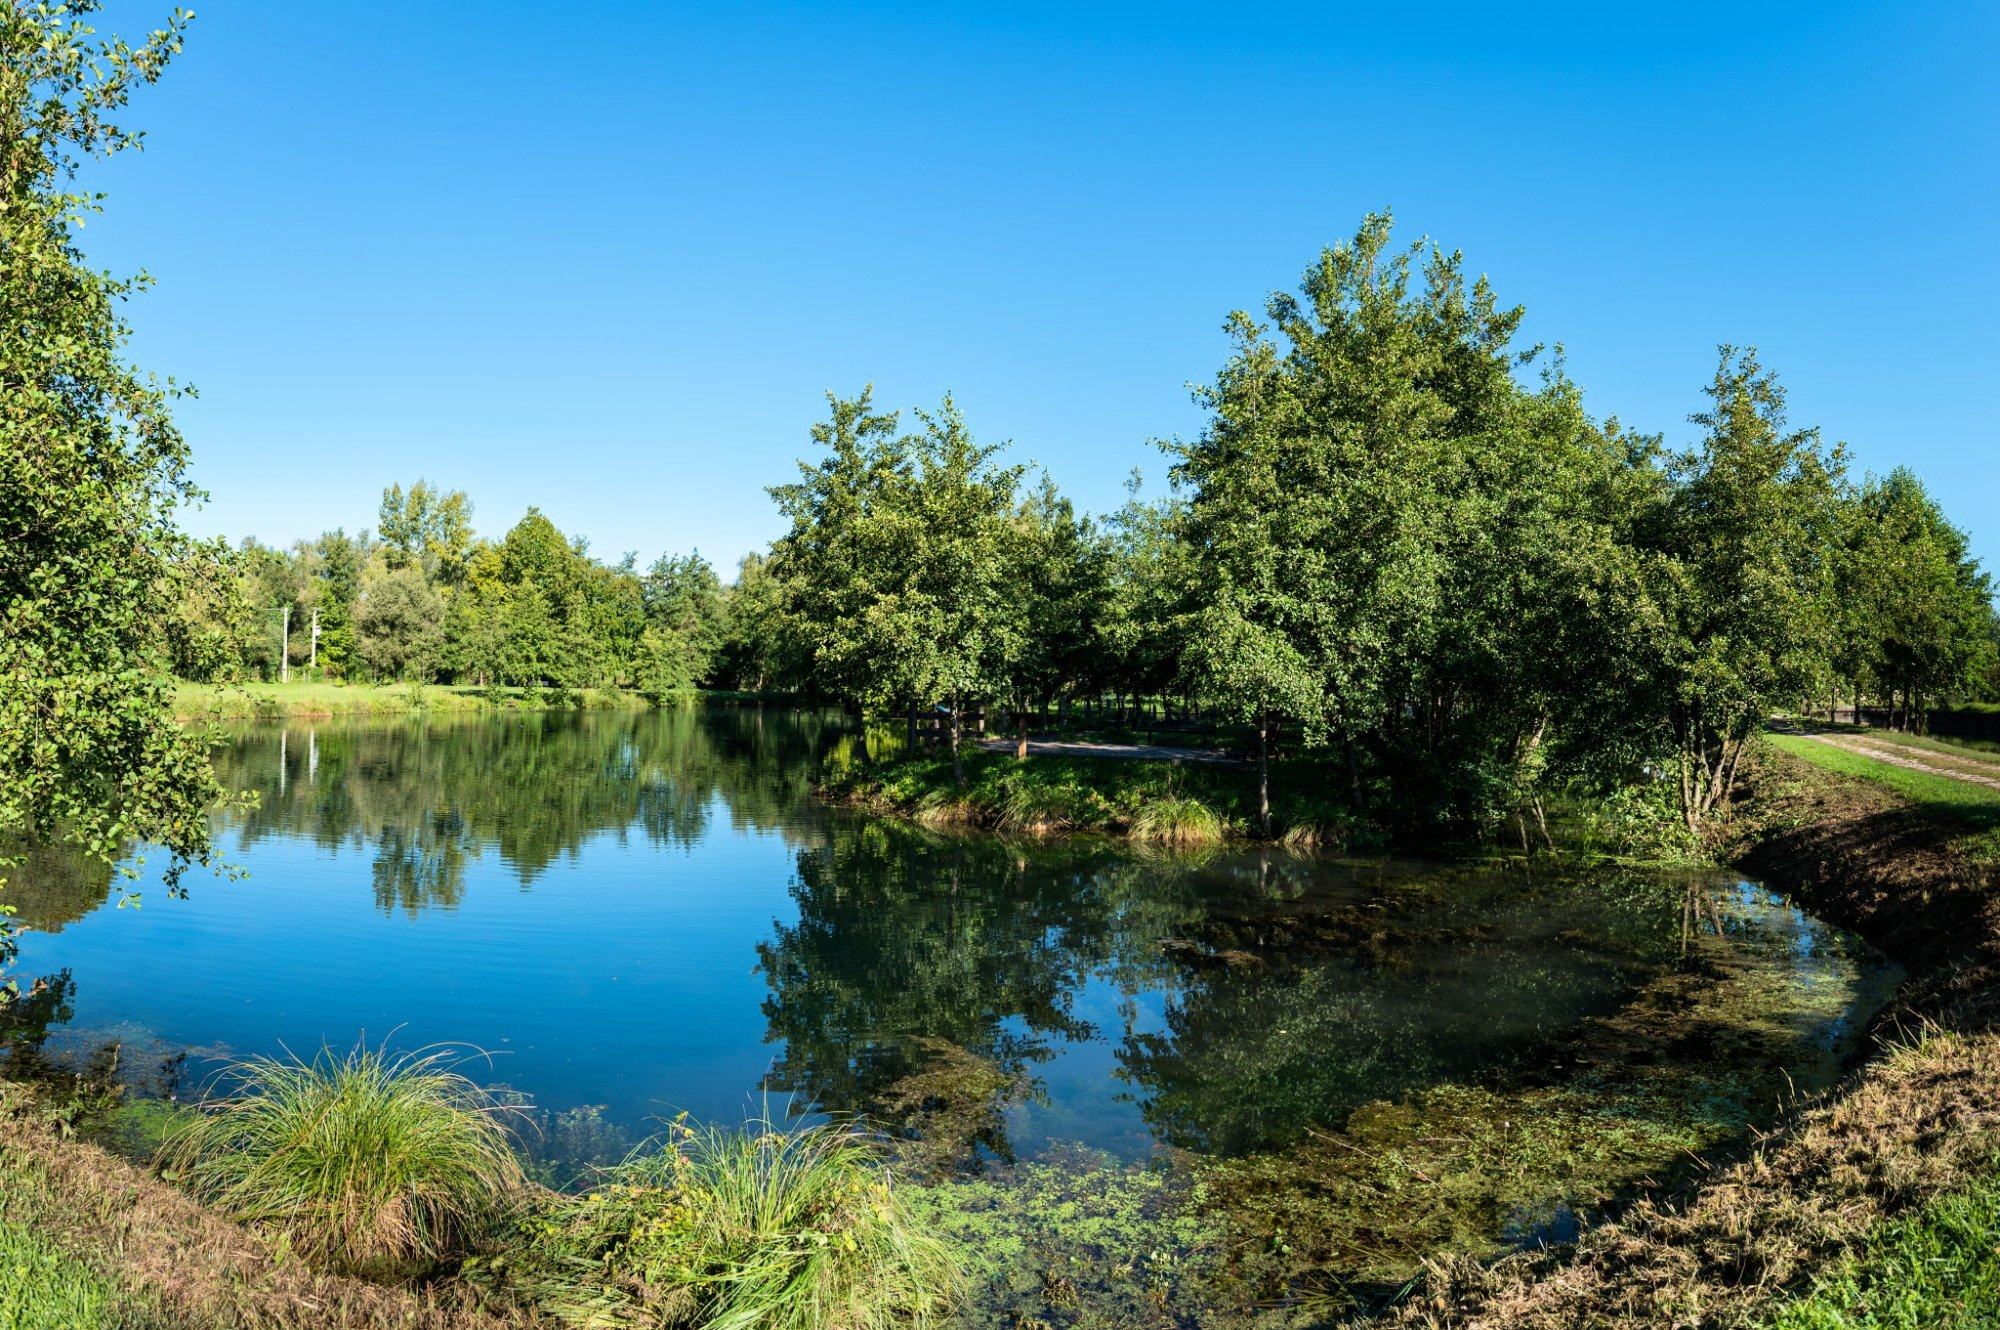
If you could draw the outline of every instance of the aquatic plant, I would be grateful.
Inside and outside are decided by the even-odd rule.
[[[522,1178],[498,1104],[452,1067],[452,1050],[394,1054],[361,1046],[343,1055],[324,1049],[311,1060],[255,1058],[232,1065],[220,1078],[227,1093],[210,1101],[165,1143],[162,1172],[237,1221],[270,1225],[286,1233],[295,1249],[339,1271],[382,1278],[419,1274],[457,1250],[494,1215]]]
[[[760,1120],[739,1131],[675,1123],[667,1140],[637,1153],[606,1174],[601,1185],[580,1196],[543,1195],[528,1206],[510,1249],[473,1272],[566,1322],[590,1326],[703,1327],[707,1330],[879,1330],[940,1324],[960,1300],[963,1278],[957,1248],[916,1224],[870,1140],[852,1129],[828,1125],[788,1130]]]

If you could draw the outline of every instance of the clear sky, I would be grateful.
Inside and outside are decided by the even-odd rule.
[[[1917,468],[1990,564],[2000,563],[1996,203],[2000,203],[2000,4],[1344,5],[813,5],[205,0],[180,62],[133,107],[149,146],[92,175],[112,196],[85,243],[100,265],[149,268],[159,285],[133,307],[138,363],[200,387],[180,413],[211,500],[194,529],[284,543],[331,526],[372,527],[382,486],[423,478],[473,495],[480,531],[497,537],[533,502],[604,557],[698,548],[722,565],[779,533],[763,486],[789,478],[830,388],[909,407],[953,390],[980,435],[1012,441],[1090,509],[1113,508],[1134,465],[1164,477],[1152,439],[1200,428],[1184,385],[1210,377],[1223,355],[1222,316],[1284,286],[1373,207],[1393,206],[1404,236],[1435,235],[1529,311],[1530,338],[1563,342],[1593,411],[1684,442],[1719,341],[1757,344],[1790,388],[1793,418],[1851,443],[1860,469]],[[149,27],[167,5],[113,0],[104,28]]]

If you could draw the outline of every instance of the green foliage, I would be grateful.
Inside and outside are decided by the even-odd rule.
[[[222,1078],[228,1096],[212,1100],[169,1139],[162,1156],[165,1174],[233,1218],[285,1231],[296,1249],[343,1272],[380,1277],[405,1277],[425,1272],[451,1254],[463,1252],[522,1178],[500,1110],[483,1091],[453,1069],[444,1051],[398,1056],[359,1046],[343,1056],[324,1049],[311,1060],[257,1058],[235,1064]]]
[[[523,1216],[518,1241],[485,1268],[494,1282],[568,1323],[592,1326],[703,1327],[707,1330],[870,1330],[943,1324],[963,1294],[957,1248],[919,1224],[867,1138],[838,1126],[786,1130],[762,1121],[740,1132],[676,1124],[668,1141],[635,1154],[582,1196],[540,1196]]]
[[[95,1330],[110,1323],[109,1312],[116,1306],[117,1290],[86,1266],[25,1226],[0,1220],[0,1326],[7,1330]]]
[[[174,639],[160,608],[176,604],[188,587],[175,571],[192,547],[175,526],[176,512],[200,495],[188,475],[189,449],[170,418],[179,389],[144,377],[123,359],[129,330],[119,307],[145,285],[90,269],[75,236],[98,201],[72,188],[80,159],[137,147],[141,136],[112,122],[138,86],[154,83],[181,46],[186,17],[179,13],[138,47],[98,37],[82,19],[95,5],[59,4],[0,10],[0,396],[0,744],[0,839],[27,833],[59,835],[108,861],[134,837],[164,845],[179,864],[209,857],[207,809],[222,794],[207,766],[204,737],[175,726],[165,676],[175,647],[205,659],[209,644]],[[14,950],[0,900],[0,1004],[14,992],[5,972]]]
[[[2000,1307],[2000,1160],[1995,1160],[1995,1172],[1934,1199],[1907,1216],[1881,1224],[1870,1231],[1863,1246],[1815,1278],[1812,1289],[1763,1323],[1767,1330],[1982,1330],[1995,1324],[1995,1309]]]
[[[404,565],[367,581],[355,618],[358,653],[379,679],[426,682],[433,673],[443,641],[443,602],[414,565]]]

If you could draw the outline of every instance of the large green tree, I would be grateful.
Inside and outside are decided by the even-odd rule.
[[[1824,683],[1833,657],[1835,549],[1844,452],[1824,447],[1817,430],[1788,428],[1783,389],[1752,352],[1725,346],[1707,392],[1712,406],[1690,418],[1705,431],[1697,446],[1667,459],[1670,493],[1647,540],[1661,628],[1652,649],[1654,703],[1673,756],[1682,814],[1690,831],[1698,834],[1731,797],[1741,755],[1752,737],[1774,711],[1799,706]]]
[[[180,14],[138,46],[96,36],[86,22],[96,4],[0,5],[0,396],[0,835],[61,834],[101,859],[113,858],[133,838],[160,843],[180,861],[208,858],[207,810],[220,794],[201,737],[174,724],[160,609],[172,601],[173,566],[185,547],[174,514],[199,495],[187,473],[189,449],[170,417],[176,389],[145,377],[124,359],[129,330],[120,307],[146,283],[95,270],[77,246],[77,229],[98,204],[74,182],[80,159],[136,148],[141,136],[113,121],[137,86],[154,82],[181,47],[185,18]]]

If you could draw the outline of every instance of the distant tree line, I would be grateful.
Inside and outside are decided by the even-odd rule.
[[[604,565],[533,509],[497,543],[475,537],[467,497],[419,483],[385,491],[374,535],[332,532],[283,552],[248,541],[189,585],[175,655],[188,678],[275,673],[280,605],[301,625],[320,610],[319,666],[334,676],[578,687],[624,685],[663,696],[705,686],[798,693],[886,717],[940,716],[956,764],[967,716],[1003,714],[1024,738],[1031,719],[1151,708],[1246,728],[1264,772],[1278,751],[1324,761],[1335,797],[1368,818],[1456,822],[1532,807],[1554,786],[1579,781],[1611,789],[1662,772],[1691,831],[1728,801],[1747,740],[1774,712],[1876,703],[1912,729],[1939,703],[1993,695],[1997,638],[1990,580],[1919,480],[1907,470],[1851,481],[1844,449],[1787,423],[1783,390],[1753,352],[1724,347],[1687,447],[1592,417],[1557,353],[1515,347],[1522,316],[1437,246],[1393,247],[1385,214],[1318,258],[1299,289],[1229,319],[1232,353],[1200,398],[1209,421],[1196,439],[1165,443],[1172,487],[1099,520],[1078,512],[1051,481],[974,437],[952,398],[903,422],[871,397],[834,398],[795,480],[770,490],[789,530],[726,585],[698,554]],[[294,628],[291,662],[306,661],[309,639]]]
[[[236,549],[203,548],[199,575],[187,575],[169,634],[177,673],[193,681],[234,681],[316,669],[322,678],[570,688],[629,686],[663,698],[723,679],[732,656],[728,598],[715,571],[699,554],[664,555],[642,572],[630,553],[614,565],[593,558],[584,539],[567,537],[533,507],[498,542],[481,539],[472,530],[472,501],[461,491],[445,491],[420,480],[406,490],[398,483],[384,491],[374,530],[351,535],[341,527],[281,550],[247,538]],[[737,580],[753,594],[758,572],[746,567]]]

